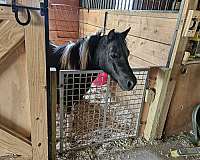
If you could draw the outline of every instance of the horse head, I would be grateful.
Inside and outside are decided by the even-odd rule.
[[[94,61],[99,68],[100,69],[107,73],[111,76],[113,80],[117,81],[117,82],[122,89],[128,91],[133,89],[137,82],[137,80],[129,64],[128,59],[130,53],[125,40],[127,35],[131,28],[128,29],[121,33],[115,31],[114,29],[109,32],[108,35],[105,35],[100,39],[96,49]]]

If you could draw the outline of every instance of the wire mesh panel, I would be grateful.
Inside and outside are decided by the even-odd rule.
[[[139,129],[139,124],[142,107],[144,96],[144,92],[148,71],[146,70],[135,70],[134,73],[136,75],[138,82],[134,89],[131,91],[122,91],[116,82],[115,82],[108,76],[107,82],[103,85],[97,86],[92,83],[99,73],[103,71],[60,71],[60,112],[57,118],[57,122],[59,127],[59,131],[57,131],[57,137],[60,141],[58,146],[61,153],[67,150],[88,145],[95,143],[100,143],[108,141],[131,137],[136,137]]]
[[[81,0],[81,5],[83,8],[98,9],[107,9],[126,10],[178,10],[180,6],[181,0],[101,0],[97,1],[91,0]]]

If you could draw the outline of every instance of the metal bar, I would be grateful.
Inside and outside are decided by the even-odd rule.
[[[52,81],[51,76],[48,58],[49,42],[49,23],[48,0],[44,0],[44,11],[43,9],[44,14],[45,32],[45,45],[46,63],[46,72],[47,90],[47,107],[48,129],[48,155],[49,159],[55,159],[55,152],[56,144],[54,143],[56,140],[56,138],[54,134],[57,131],[54,131],[54,129],[56,130],[55,125],[54,125],[56,122],[54,118],[54,115],[57,113],[54,113],[54,111],[51,105],[52,105],[52,100],[51,95],[52,97],[51,90],[52,92],[51,83]]]
[[[106,0],[105,3],[105,9],[107,9],[108,1],[110,0]]]
[[[140,0],[137,0],[137,5],[136,10],[140,10],[139,5],[140,7]]]
[[[105,1],[107,0],[103,0],[102,9],[105,9]]]
[[[130,0],[129,10],[132,10],[133,4],[134,4],[133,1],[134,0]]]
[[[94,73],[103,73],[103,71],[101,70],[66,70],[68,71],[64,70],[60,70],[60,71],[63,75],[64,73],[73,74],[78,74],[76,73],[81,74],[92,73],[96,72]]]
[[[60,152],[62,155],[63,151],[63,141],[64,137],[63,133],[64,133],[63,127],[64,113],[64,89],[62,85],[64,84],[64,75],[63,77],[64,73],[63,75],[64,72],[59,72],[59,80],[60,96]]]
[[[90,0],[90,9],[93,9],[94,8],[93,4],[93,0]]]
[[[159,0],[159,5],[158,10],[162,10],[162,4],[163,0]]]
[[[169,9],[168,8],[168,6],[169,0],[166,0],[165,3],[164,11],[165,10]]]
[[[121,1],[121,10],[124,10],[124,2],[126,1],[122,0]]]
[[[21,5],[16,5],[14,6],[20,9],[24,9],[37,10],[41,10],[41,8],[34,7]],[[0,4],[0,6],[7,7],[14,7],[10,4]]]
[[[143,107],[144,107],[145,97],[146,92],[145,92],[148,85],[149,74],[148,70],[146,76],[145,81],[143,93],[143,97],[140,110],[139,116],[137,121],[136,132],[136,137],[140,136],[139,135],[140,123],[142,115]]]
[[[119,1],[120,0],[116,0],[115,9],[116,11],[118,9]]]
[[[114,1],[115,0],[110,0],[109,10],[110,9],[114,9],[112,5],[113,5]]]
[[[155,0],[153,0],[152,3],[151,10],[155,10],[154,9]]]
[[[97,8],[100,9],[100,6],[101,0],[98,0],[97,3]]]
[[[126,1],[128,0],[123,0],[123,10],[126,10]]]
[[[100,0],[95,0],[95,8],[98,9],[98,1]]]
[[[140,10],[144,10],[143,9],[144,0],[141,0],[140,4],[141,2],[140,6]]]
[[[178,16],[176,28],[175,32],[173,36],[172,44],[170,48],[168,59],[166,67],[169,68],[171,61],[172,55],[173,57],[173,51],[175,46],[178,30],[178,29],[181,23],[182,19],[181,20],[183,12],[184,10],[183,11],[185,4],[186,0],[182,0],[181,5]]]
[[[110,90],[109,91],[110,81],[110,76],[108,76],[107,85],[106,95],[105,100],[104,110],[103,117],[103,122],[102,131],[103,129],[102,136],[102,140],[106,139],[104,138],[105,136],[106,122],[107,115],[108,105],[108,98]]]
[[[108,12],[105,12],[104,21],[103,31],[103,35],[105,35],[106,31],[107,19]]]

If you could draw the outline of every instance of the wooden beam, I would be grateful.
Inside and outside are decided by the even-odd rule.
[[[176,104],[180,102],[177,98],[181,96],[181,100],[186,101],[187,99],[191,103],[190,105],[188,102],[186,107],[185,105],[186,111],[187,109],[186,114],[190,117],[191,115],[190,113],[192,109],[188,106],[192,106],[191,104],[196,104],[196,102],[200,100],[199,99],[198,95],[194,98],[194,100],[192,100],[186,96],[182,96],[182,93],[187,93],[188,93],[189,89],[187,91],[185,90],[178,90],[180,89],[179,84],[180,84],[179,80],[180,74],[181,66],[185,51],[188,40],[188,38],[181,35],[185,24],[186,15],[190,9],[195,9],[197,8],[198,0],[191,1],[187,0],[183,1],[185,2],[183,9],[180,26],[175,43],[173,54],[170,65],[170,68],[172,68],[171,76],[171,80],[176,82],[173,82],[176,83],[176,84],[172,99],[171,98],[171,103],[168,103],[169,107],[165,105],[165,107],[170,109],[164,111],[168,113],[167,116],[168,118],[165,123],[165,129],[163,129],[164,124],[162,124],[163,122],[162,120],[158,129],[158,139],[160,136],[162,131],[164,130],[165,134],[171,135],[181,130],[180,123],[183,123],[182,127],[182,131],[186,131],[187,126],[190,124],[188,119],[189,118],[184,118],[187,122],[188,125],[186,125],[180,118],[181,113],[176,111],[177,109],[181,107],[181,109],[180,110],[184,112],[183,116],[185,114],[184,103],[182,105],[182,103],[178,105]],[[191,81],[188,83],[184,80],[180,82],[186,87],[190,87]],[[177,127],[172,125],[174,122],[179,125],[180,128],[177,131]],[[169,83],[168,90],[169,90],[173,87],[173,83],[171,83]],[[187,76],[184,76],[186,79],[190,78],[192,77],[188,75],[188,78],[187,77]],[[196,70],[195,66],[193,66],[193,70]],[[176,93],[181,93],[180,96]],[[163,116],[167,115],[166,114],[165,112]],[[199,81],[198,78],[195,80]],[[195,90],[191,90],[192,92]],[[195,89],[199,90],[196,88],[195,88]],[[168,98],[169,97],[165,98],[168,99]],[[177,121],[180,120],[180,122]],[[169,122],[171,121],[172,123]]]
[[[0,148],[4,148],[3,149],[14,154],[21,155],[23,155],[27,157],[31,157],[32,155],[32,149],[31,145],[16,137],[5,131],[1,129],[0,130]]]
[[[106,28],[106,32],[114,28],[118,31],[123,31],[129,27],[132,27],[127,37],[127,42],[131,55],[129,61],[132,67],[139,67],[166,66],[168,61],[168,58],[174,34],[175,33],[178,16],[178,13],[164,13],[166,12],[160,13],[145,12],[141,11],[139,12],[113,11],[108,11]],[[90,34],[102,29],[104,25],[104,18],[105,10],[91,10],[88,14],[88,11],[84,9],[80,11],[80,23],[79,28],[81,36],[86,35],[90,35]]]
[[[2,124],[0,124],[0,129],[5,131],[10,134],[16,137],[17,138],[18,138],[30,145],[31,145],[31,143],[30,139],[27,139],[27,137],[25,137],[22,135],[11,129],[10,129],[4,125]]]
[[[173,94],[175,89],[176,83],[176,81],[175,80],[171,80],[170,82],[169,80],[169,84],[166,92],[165,99],[163,105],[163,106],[160,113],[159,120],[158,124],[156,128],[156,138],[161,139],[163,135],[163,133],[164,127],[166,122],[169,109]]]
[[[171,44],[173,36],[174,31],[175,33],[177,19],[178,15],[177,13],[171,13],[163,12],[163,13],[143,11],[138,12],[132,11],[107,11],[108,12],[107,19],[107,23],[106,28],[110,30],[114,28],[118,31],[122,31],[129,27],[133,27],[132,28],[129,33],[129,35],[133,35],[133,36],[154,41],[159,42],[166,44]],[[80,23],[98,27],[102,28],[104,24],[104,15],[106,11],[105,10],[92,10],[88,13],[89,12],[85,9],[84,9],[80,11]]]
[[[46,65],[45,42],[45,36],[44,17],[41,17],[38,12],[32,12],[32,20],[30,24],[25,29],[26,50],[27,58],[27,67],[28,73],[29,91],[30,100],[31,122],[31,136],[33,151],[33,160],[48,160],[48,138],[47,115],[47,103],[46,80]],[[40,1],[30,1],[30,5],[38,5]]]
[[[52,124],[51,128],[52,126],[52,130],[51,134],[52,133],[51,137],[52,153],[51,151],[52,155],[51,156],[52,160],[56,160],[56,113],[57,109],[56,111],[57,105],[57,76],[55,68],[54,71],[52,68],[51,73],[51,80],[50,78],[51,82],[51,119],[52,123],[50,124]]]
[[[7,7],[0,6],[0,20],[15,20],[15,17],[13,13],[11,8]]]
[[[8,55],[15,49],[24,41],[24,29],[18,25],[15,21],[4,20],[2,23],[1,21],[2,25],[0,27],[0,63],[4,60],[5,60]]]
[[[148,140],[151,140],[155,138],[157,126],[159,125],[159,118],[160,120],[161,113],[163,106],[166,95],[167,89],[167,83],[169,82],[171,70],[162,70],[160,69],[157,76],[155,87],[154,90],[155,88],[156,93],[154,101],[150,104],[149,112],[148,114],[147,121],[144,132],[144,138]]]
[[[174,39],[172,51],[171,50],[172,56],[170,62],[169,68],[170,68],[169,72],[166,72],[164,78],[159,82],[160,80],[156,83],[162,83],[163,86],[161,87],[160,88],[162,92],[162,96],[161,94],[160,97],[156,97],[158,98],[157,103],[155,106],[150,108],[150,112],[149,112],[147,124],[145,130],[145,138],[149,140],[149,139],[160,138],[162,135],[165,124],[170,106],[171,99],[173,94],[173,91],[176,85],[175,77],[179,74],[176,72],[180,70],[180,64],[181,64],[186,45],[188,39],[181,36],[184,27],[184,23],[186,18],[187,12],[191,5],[189,0],[186,0],[182,2],[182,7],[181,14],[179,20],[177,24],[177,31],[176,35]]]

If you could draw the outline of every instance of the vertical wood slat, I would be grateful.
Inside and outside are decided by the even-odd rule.
[[[40,16],[39,12],[31,11],[31,16],[32,20],[30,24],[25,28],[25,42],[27,58],[28,81],[29,85],[30,108],[31,114],[31,135],[33,155],[33,160],[48,160],[48,138],[47,115],[47,103],[46,80],[46,65],[45,42],[45,32],[44,17]],[[31,6],[40,6],[40,0],[29,1],[31,0],[24,0],[22,3]]]
[[[51,85],[51,114],[52,120],[51,118],[52,124],[51,122],[52,126],[52,133],[51,138],[52,152],[51,156],[52,160],[55,160],[56,158],[56,113],[57,97],[57,77],[56,70],[51,70],[50,76],[51,78],[50,77]]]

